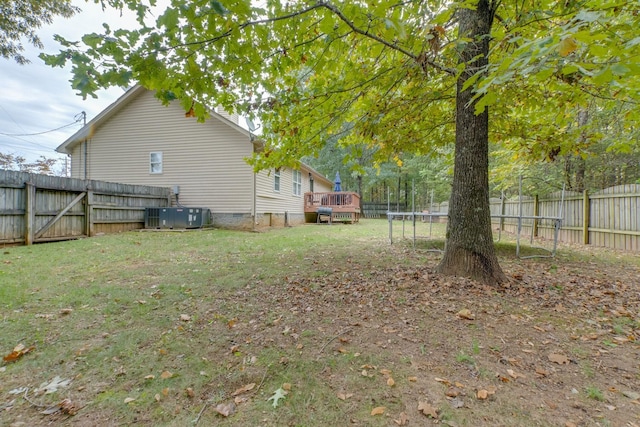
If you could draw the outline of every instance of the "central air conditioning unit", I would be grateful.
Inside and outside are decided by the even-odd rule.
[[[159,208],[145,208],[145,229],[184,229],[201,228],[211,224],[211,214],[210,209],[206,208],[172,207],[163,207]]]

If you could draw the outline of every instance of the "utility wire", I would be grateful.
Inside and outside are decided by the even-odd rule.
[[[14,137],[35,136],[40,135],[48,133],[57,131],[77,124],[80,120],[81,119],[79,119],[75,121],[75,122],[64,125],[57,128],[45,131],[34,133],[15,134],[11,134],[0,132],[0,135],[10,137]]]

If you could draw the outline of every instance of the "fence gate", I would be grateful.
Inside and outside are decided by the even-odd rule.
[[[143,186],[66,178],[12,171],[0,170],[0,244],[31,244],[41,242],[65,240],[142,228],[144,224],[144,211],[146,207],[157,207],[170,206],[170,188]]]

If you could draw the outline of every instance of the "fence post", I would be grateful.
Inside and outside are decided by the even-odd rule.
[[[539,216],[539,196],[536,194],[534,197],[533,215],[536,217]],[[539,220],[536,218],[534,218],[533,225],[533,235],[534,237],[538,237],[538,230]]]
[[[589,235],[590,213],[590,201],[589,197],[588,190],[585,189],[583,193],[583,244],[588,245],[589,243]]]
[[[35,218],[36,208],[35,204],[36,198],[36,189],[35,185],[29,182],[25,182],[25,190],[26,194],[25,201],[25,245],[32,245],[34,241]]]
[[[500,226],[499,230],[504,232],[505,228],[505,220],[504,216],[506,211],[506,200],[505,196],[504,191],[501,194],[501,207],[500,214],[501,212],[500,222]]]
[[[94,235],[94,223],[93,214],[94,216],[93,207],[93,192],[87,188],[87,192],[85,202],[85,234],[88,238]]]

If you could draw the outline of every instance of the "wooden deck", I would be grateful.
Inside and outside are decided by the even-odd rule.
[[[361,212],[360,209],[360,196],[354,192],[315,192],[313,193],[305,193],[304,200],[304,211],[307,218],[313,217],[312,223],[317,221],[317,212],[319,207],[332,208],[331,221],[348,222],[354,223],[359,221]]]

